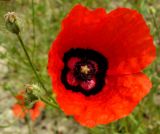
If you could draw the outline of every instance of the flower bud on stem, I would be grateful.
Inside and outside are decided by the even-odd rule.
[[[45,93],[48,97],[49,101],[45,99],[44,98],[41,100],[50,105],[51,105],[51,104],[56,107],[58,107],[54,98],[50,95],[48,91],[45,87],[43,83],[40,78],[40,77],[37,72],[33,64],[29,55],[22,39],[20,34],[20,30],[18,25],[17,22],[17,17],[15,13],[16,12],[9,12],[3,17],[5,17],[6,27],[8,30],[14,34],[16,34],[17,37],[23,50],[28,61],[30,66],[33,71],[33,73],[34,73],[37,80],[45,92]],[[50,101],[51,99],[52,101],[51,103]],[[53,103],[55,104],[52,104]]]
[[[19,25],[18,27],[17,21],[17,17],[15,12],[9,12],[3,17],[5,17],[6,27],[9,31],[15,34],[19,34],[20,32]]]

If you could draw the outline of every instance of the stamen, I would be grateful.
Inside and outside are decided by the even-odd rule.
[[[81,67],[81,71],[80,69],[81,73],[88,74],[88,73],[90,70],[88,66],[86,65],[82,66]]]

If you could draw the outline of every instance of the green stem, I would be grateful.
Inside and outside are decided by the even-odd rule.
[[[59,108],[56,104],[55,102],[55,104],[50,102],[44,98],[41,97],[40,99],[47,104],[53,107],[54,108],[60,109]]]
[[[159,32],[160,29],[157,23],[156,17],[152,14],[154,13],[151,13],[151,14],[153,21],[154,24],[157,30],[158,38],[158,42],[159,40],[158,45],[160,45],[160,30]]]
[[[32,131],[32,126],[28,115],[25,119],[28,127],[28,134],[33,134]]]
[[[21,34],[16,34],[18,39],[19,40],[22,47],[24,51],[28,61],[35,75],[35,76],[42,87],[45,91],[47,94],[48,92],[41,80],[33,64],[32,63],[32,62],[26,49],[22,39],[20,35]]]
[[[32,0],[32,17],[33,31],[33,44],[34,42],[33,47],[33,54],[32,55],[34,56],[36,45],[36,35],[35,31],[36,33],[35,28],[35,13],[34,4],[34,0]]]
[[[33,64],[27,51],[24,44],[22,39],[20,35],[21,34],[16,34],[18,39],[19,40],[22,47],[24,51],[28,61],[35,75],[35,76],[40,84],[42,88],[43,88],[47,95],[49,95],[48,97],[54,102],[54,106],[51,102],[48,101],[46,102],[50,104],[48,105],[53,105],[53,106],[58,108],[58,105],[57,107],[55,99],[51,96],[50,96],[48,92],[40,78],[40,77],[37,72]]]

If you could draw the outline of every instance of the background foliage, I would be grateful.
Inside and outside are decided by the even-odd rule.
[[[3,15],[9,11],[14,11],[18,14],[22,37],[28,50],[33,62],[35,65],[49,91],[51,91],[51,83],[46,71],[48,51],[52,42],[60,30],[60,22],[69,11],[76,3],[80,3],[90,8],[104,7],[108,12],[120,6],[122,7],[126,7],[135,9],[142,13],[150,28],[157,48],[157,59],[152,65],[145,70],[145,73],[152,79],[153,87],[149,95],[147,95],[130,116],[119,120],[108,125],[97,127],[93,129],[87,129],[77,124],[72,118],[68,117],[54,109],[47,107],[47,109],[43,114],[41,119],[32,124],[33,133],[62,134],[132,134],[160,134],[160,47],[160,0],[0,0],[0,125],[10,124],[4,128],[0,127],[0,134],[10,134],[27,133],[26,131],[25,122],[12,119],[14,122],[9,118],[5,119],[4,113],[9,111],[14,99],[12,95],[20,90],[24,87],[24,84],[29,84],[36,83],[33,72],[28,65],[28,63],[16,37],[11,33],[6,30]]]

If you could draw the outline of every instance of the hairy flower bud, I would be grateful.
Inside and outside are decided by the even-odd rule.
[[[38,101],[43,95],[44,97],[45,92],[44,94],[43,90],[41,90],[41,89],[38,85],[34,84],[30,85],[26,85],[26,90],[25,101],[25,105],[28,107],[33,107],[31,106],[35,104],[34,103]]]
[[[15,12],[9,12],[4,16],[5,20],[6,28],[11,32],[15,34],[19,34],[20,30],[18,25],[17,22],[17,17]]]
[[[31,94],[37,98],[43,97],[45,94],[45,92],[37,85],[35,84],[31,84],[33,85],[26,85],[26,92],[29,94]]]

